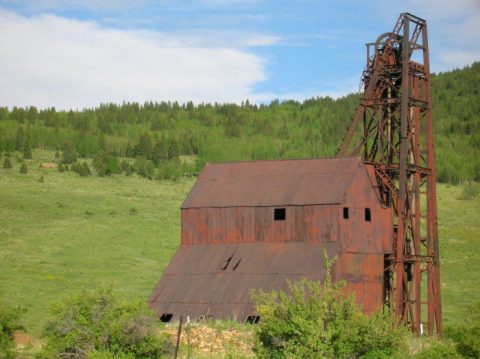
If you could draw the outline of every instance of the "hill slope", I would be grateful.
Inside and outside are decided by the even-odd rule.
[[[38,335],[50,303],[84,288],[108,285],[127,299],[146,300],[180,241],[179,207],[193,183],[193,179],[185,179],[175,183],[166,181],[150,181],[138,176],[80,177],[73,172],[60,173],[56,170],[40,169],[38,163],[52,160],[55,153],[47,151],[35,151],[34,160],[28,161],[28,174],[19,174],[20,163],[13,159],[13,169],[0,169],[0,301],[29,308],[25,318],[28,330]],[[446,323],[459,323],[464,305],[480,298],[480,244],[477,240],[480,234],[480,199],[469,201],[459,200],[461,186],[440,185],[438,190],[439,223],[442,269],[443,310]],[[42,174],[45,182],[38,182]]]

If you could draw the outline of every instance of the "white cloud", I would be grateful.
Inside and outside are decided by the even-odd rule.
[[[142,6],[153,5],[161,6],[169,2],[169,0],[24,0],[20,1],[16,0],[0,0],[0,4],[7,5],[14,5],[22,7],[24,9],[31,11],[50,11],[55,10],[57,11],[67,9],[81,9],[91,11],[100,11],[104,12],[119,11],[126,11],[135,9]]]
[[[191,44],[185,44],[185,39],[166,34],[142,31],[126,31],[102,28],[95,23],[68,19],[50,15],[26,17],[0,9],[0,76],[2,83],[0,90],[0,105],[14,106],[35,105],[39,107],[55,106],[61,108],[78,108],[95,106],[102,102],[178,100],[182,102],[190,100],[198,102],[238,102],[247,98],[253,98],[253,86],[266,78],[263,59],[246,51],[224,47],[196,47]],[[271,42],[275,39],[264,39],[259,42]]]

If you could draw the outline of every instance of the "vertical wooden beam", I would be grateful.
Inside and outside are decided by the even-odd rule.
[[[400,144],[399,171],[398,210],[398,224],[396,256],[396,262],[395,313],[402,322],[406,323],[406,307],[408,298],[407,293],[408,288],[405,284],[405,279],[404,254],[406,242],[407,230],[407,193],[408,179],[407,175],[408,149],[407,133],[409,117],[409,26],[409,19],[405,16],[403,25],[402,74],[400,126],[399,140]]]
[[[427,255],[432,256],[433,260],[427,265],[428,271],[428,286],[429,290],[428,295],[428,329],[429,335],[433,335],[435,328],[437,333],[441,335],[442,331],[442,325],[440,277],[440,268],[438,238],[438,226],[436,196],[435,148],[434,147],[434,138],[431,107],[431,91],[427,25],[425,24],[422,29],[423,60],[426,79],[425,90],[425,95],[427,103],[427,108],[424,115],[425,121],[425,128],[427,151],[427,168],[431,169],[427,179]]]

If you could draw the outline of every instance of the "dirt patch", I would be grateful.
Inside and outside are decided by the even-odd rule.
[[[36,348],[40,348],[41,346],[41,342],[40,340],[21,331],[15,331],[13,334],[13,340],[15,344],[16,348],[21,349],[26,347],[29,346]]]
[[[192,352],[205,354],[212,353],[220,354],[235,353],[247,357],[254,357],[254,353],[252,349],[253,345],[253,332],[246,330],[244,331],[236,329],[226,329],[222,330],[210,327],[203,324],[193,324],[190,328],[190,343]],[[174,343],[176,342],[178,327],[170,326],[165,329],[171,336]],[[187,335],[186,328],[182,327],[181,344],[183,347],[187,346]]]
[[[47,163],[41,163],[40,166],[42,168],[49,169],[53,169],[57,168],[57,164],[55,163],[51,163],[45,162]]]

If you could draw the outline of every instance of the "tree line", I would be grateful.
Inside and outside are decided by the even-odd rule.
[[[269,104],[255,105],[247,101],[240,104],[202,104],[167,102],[104,104],[90,109],[62,111],[51,108],[39,110],[33,106],[25,108],[0,108],[0,151],[5,152],[21,151],[25,158],[31,158],[33,148],[40,148],[58,151],[60,161],[68,166],[82,159],[93,158],[93,166],[97,175],[136,172],[150,178],[176,178],[181,175],[198,173],[206,162],[242,160],[281,159],[334,156],[359,102],[359,94],[351,94],[337,99],[326,97],[313,98],[303,101],[273,101]],[[480,146],[480,103],[479,99],[480,66],[478,62],[461,69],[432,75],[432,92],[434,127],[436,137],[437,173],[439,181],[455,183],[480,179],[480,159],[478,155]]]

